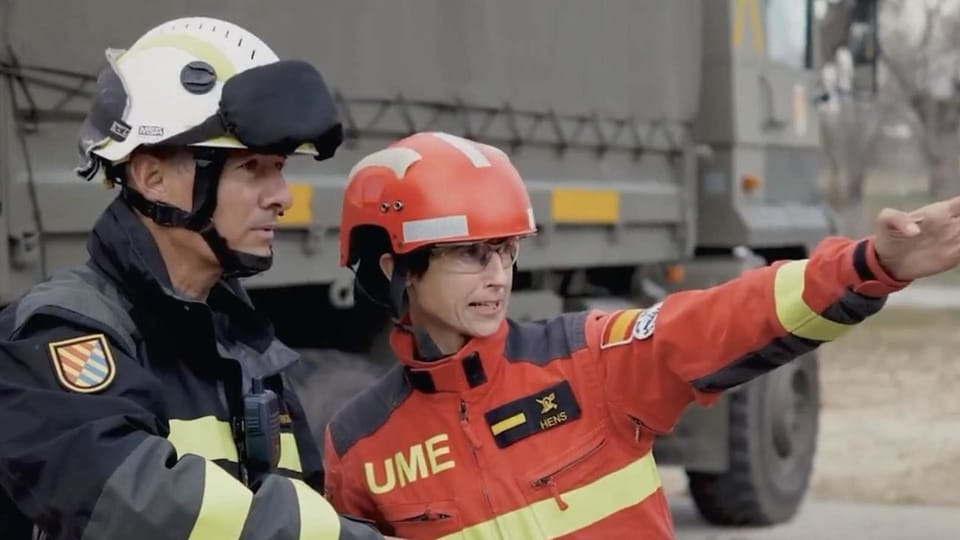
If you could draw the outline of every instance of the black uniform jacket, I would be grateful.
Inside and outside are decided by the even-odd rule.
[[[0,314],[0,539],[16,540],[38,534],[46,538],[83,539],[383,538],[366,524],[338,516],[320,493],[322,468],[318,446],[308,429],[297,399],[284,380],[284,373],[300,356],[274,338],[272,324],[255,311],[237,281],[222,281],[203,303],[175,293],[153,238],[129,207],[118,199],[111,203],[97,222],[88,243],[89,260],[81,267],[62,271],[35,287]],[[242,402],[255,376],[280,397],[280,460],[276,470],[254,475],[243,463]]]

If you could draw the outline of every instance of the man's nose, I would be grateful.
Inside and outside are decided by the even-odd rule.
[[[269,183],[269,187],[264,200],[266,208],[278,208],[280,212],[284,212],[292,206],[293,200],[293,195],[288,183],[282,174],[277,174],[272,182]]]

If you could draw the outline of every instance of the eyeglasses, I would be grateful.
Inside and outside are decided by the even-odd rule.
[[[516,263],[519,254],[520,240],[517,236],[501,240],[484,242],[472,242],[440,244],[431,248],[431,254],[443,264],[445,269],[459,273],[480,273],[486,269],[494,253],[498,254],[503,268],[508,269]]]

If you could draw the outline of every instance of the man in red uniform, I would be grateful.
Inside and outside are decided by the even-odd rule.
[[[393,309],[397,324],[390,341],[401,364],[339,411],[328,426],[325,444],[326,491],[336,510],[373,519],[386,533],[412,539],[673,538],[672,520],[651,452],[654,437],[671,430],[688,403],[712,404],[723,391],[761,375],[837,337],[882,307],[886,296],[914,279],[951,269],[960,262],[960,198],[933,204],[909,214],[888,209],[879,215],[877,235],[860,240],[828,238],[806,260],[777,262],[710,289],[676,292],[648,310],[568,313],[547,321],[519,323],[505,318],[521,238],[536,231],[529,198],[520,176],[503,151],[443,133],[419,133],[366,157],[353,168],[345,194],[341,230],[341,263],[356,267],[358,284]]]

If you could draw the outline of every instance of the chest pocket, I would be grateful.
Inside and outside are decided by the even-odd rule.
[[[390,534],[402,538],[420,539],[445,537],[452,538],[462,537],[454,534],[462,530],[463,526],[462,515],[456,500],[444,500],[418,503],[414,502],[410,503],[379,504],[378,509],[382,519],[389,528]]]
[[[599,427],[590,431],[574,444],[538,454],[536,465],[515,475],[519,489],[526,499],[529,518],[537,523],[543,535],[549,538],[565,535],[589,524],[598,517],[597,511],[602,511],[604,492],[609,486],[602,486],[602,478],[610,472],[608,456],[613,445],[608,439],[605,430]]]

